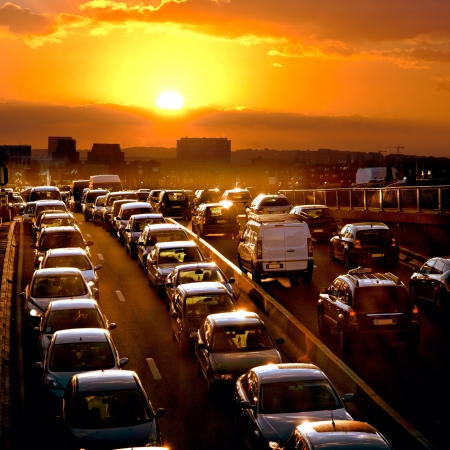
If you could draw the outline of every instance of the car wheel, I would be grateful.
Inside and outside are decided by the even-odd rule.
[[[87,215],[85,213],[84,216],[84,221],[87,222],[89,221],[89,219]]]
[[[108,222],[104,222],[104,227],[105,231],[109,232],[110,230],[110,226]]]
[[[408,352],[413,354],[418,352],[419,345],[420,341],[420,334],[417,332],[413,332],[408,338],[405,342],[406,346]]]
[[[255,270],[252,264],[252,279],[255,283],[260,284],[261,282],[261,275],[255,271]]]
[[[181,357],[187,357],[189,353],[190,347],[190,339],[187,339],[182,336],[180,336],[179,345]]]
[[[165,289],[162,287],[158,285],[156,289],[157,289],[157,295],[158,297],[163,299],[165,296]]]
[[[143,266],[141,261],[138,256],[138,267],[140,268],[144,267]]]
[[[312,279],[312,275],[313,275],[312,271],[306,271],[308,272],[304,272],[302,276],[302,279],[305,284],[307,284],[311,283]]]
[[[336,257],[335,256],[333,247],[330,244],[330,257],[331,261],[336,261]]]
[[[350,258],[347,252],[345,253],[344,254],[344,259],[345,267],[350,270],[353,266],[353,263]]]
[[[124,238],[119,235],[119,241],[121,245],[122,246],[126,245],[125,244],[125,242]]]
[[[444,306],[442,296],[439,290],[436,290],[434,294],[434,301],[436,309],[439,314],[442,314],[444,311]]]
[[[339,345],[342,353],[346,354],[350,353],[350,347],[351,347],[349,338],[345,333],[341,326],[338,330],[339,341]]]
[[[322,335],[326,336],[330,334],[330,327],[326,324],[322,313],[320,311],[318,314],[318,325],[319,333]]]
[[[208,395],[211,401],[214,402],[216,401],[218,392],[217,391],[217,387],[212,383],[208,380]]]

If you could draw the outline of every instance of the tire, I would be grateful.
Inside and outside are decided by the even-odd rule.
[[[408,353],[414,354],[418,352],[420,341],[420,334],[416,332],[412,333],[411,334],[411,335],[405,342]]]
[[[350,339],[349,338],[345,333],[341,326],[338,330],[339,341],[339,345],[342,353],[346,354],[350,353],[351,347]]]
[[[89,219],[85,213],[84,215],[84,221],[87,222],[89,221]]]
[[[179,345],[180,350],[180,354],[182,357],[186,357],[189,355],[190,345],[190,340],[185,338],[182,336],[180,336]]]
[[[433,297],[434,299],[435,306],[438,313],[439,314],[443,314],[445,311],[445,306],[443,302],[442,296],[439,290],[436,290]]]
[[[252,264],[252,279],[255,283],[260,284],[261,282],[261,275],[255,271],[255,270]]]
[[[336,261],[336,259],[333,248],[330,244],[330,257],[331,261]]]
[[[138,256],[138,267],[140,268],[144,267],[143,266],[140,259],[139,258]]]
[[[160,286],[156,286],[157,294],[158,297],[164,299],[165,297],[165,289]]]
[[[313,275],[312,271],[306,271],[308,272],[304,272],[302,276],[302,279],[305,284],[307,284],[311,283],[312,279],[312,275]]]
[[[212,383],[208,380],[208,393],[209,399],[213,402],[215,402],[217,400],[218,392],[217,387]]]
[[[351,270],[353,268],[353,264],[354,265],[349,256],[348,253],[344,253],[344,261],[345,267],[349,270]]]
[[[104,222],[104,227],[105,231],[109,232],[110,230],[110,224],[108,222]]]
[[[328,336],[330,333],[330,327],[325,323],[323,315],[320,311],[318,314],[318,325],[319,333],[324,336]]]

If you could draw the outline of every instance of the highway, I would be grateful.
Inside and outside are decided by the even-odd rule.
[[[166,445],[173,449],[217,449],[242,448],[242,444],[234,433],[231,403],[227,397],[215,405],[208,399],[205,380],[198,377],[193,353],[189,358],[181,358],[177,344],[172,338],[166,305],[156,295],[136,261],[131,259],[117,241],[102,229],[82,220],[81,214],[76,215],[85,238],[95,241],[91,251],[95,264],[101,263],[100,278],[100,306],[110,320],[118,324],[112,335],[120,354],[129,358],[131,362],[124,368],[137,371],[155,409],[161,407],[168,412],[159,422]],[[407,354],[403,344],[395,344],[390,347],[361,346],[350,356],[342,358],[337,343],[337,336],[333,333],[325,339],[318,334],[316,307],[319,287],[328,286],[336,276],[345,272],[345,267],[337,262],[330,262],[327,243],[315,243],[314,250],[315,266],[312,283],[306,286],[301,282],[291,287],[287,279],[262,281],[262,287],[290,311],[387,402],[438,448],[444,448],[445,425],[449,414],[440,412],[448,397],[448,389],[441,388],[450,374],[449,359],[449,327],[435,315],[431,305],[419,305],[422,323],[422,336],[418,355],[414,358]],[[27,445],[43,441],[50,448],[61,448],[58,424],[46,414],[39,387],[39,375],[34,367],[35,356],[34,349],[35,336],[28,331],[23,336],[25,391],[24,420],[23,432],[16,436]],[[236,263],[237,243],[227,238],[212,236],[205,239],[232,262]],[[32,262],[31,235],[24,235],[23,288],[33,272]],[[411,274],[410,269],[400,265],[394,272],[407,284]],[[20,408],[15,408],[15,417],[20,417]],[[241,306],[255,309],[250,303]]]

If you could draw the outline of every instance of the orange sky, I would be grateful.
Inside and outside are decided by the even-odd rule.
[[[129,146],[175,146],[180,137],[228,137],[234,150],[244,148],[303,149],[331,148],[341,150],[377,151],[400,145],[406,155],[450,156],[450,0],[162,0],[122,1],[36,0],[5,2],[0,1],[0,144],[30,144],[35,148],[46,148],[48,135],[70,136],[77,140],[77,149],[90,149],[94,142],[119,143],[123,149]],[[155,106],[157,97],[165,91],[177,92],[183,97],[185,106],[180,111],[166,111]]]

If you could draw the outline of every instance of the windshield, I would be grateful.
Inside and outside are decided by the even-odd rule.
[[[198,269],[180,270],[178,273],[178,284],[183,284],[195,282],[205,281],[217,281],[221,283],[225,283],[226,281],[222,274],[216,269],[209,269],[205,270],[196,268]]]
[[[39,246],[39,250],[44,251],[53,248],[76,247],[85,247],[84,241],[81,235],[77,232],[73,233],[53,233],[43,234]]]
[[[132,215],[149,213],[153,212],[153,210],[150,206],[148,207],[134,208],[123,211],[121,219],[124,220],[128,220]]]
[[[62,275],[64,276],[54,275],[56,276],[36,277],[31,292],[31,296],[35,298],[58,297],[64,297],[83,296],[88,294],[87,286],[82,276],[74,275]]]
[[[260,411],[267,414],[289,412],[317,411],[324,410],[332,410],[343,407],[342,403],[332,388],[327,380],[298,380],[274,383],[262,384],[260,395]]]
[[[78,428],[94,429],[97,428],[111,428],[132,426],[148,422],[153,419],[148,403],[143,393],[138,389],[125,389],[121,390],[116,390],[93,392],[81,392],[73,402],[68,403],[67,416],[68,422]]]
[[[165,249],[160,251],[158,262],[160,264],[168,264],[173,263],[188,262],[203,261],[204,259],[198,247],[181,247],[179,248]]]
[[[181,241],[189,239],[185,233],[181,230],[172,230],[168,231],[159,231],[149,232],[146,245],[153,246],[158,242]]]
[[[46,268],[65,267],[74,267],[79,269],[82,271],[89,270],[93,269],[86,255],[65,255],[63,256],[57,256],[49,257],[46,259],[44,267]]]
[[[404,286],[370,286],[356,289],[355,296],[352,307],[357,312],[380,313],[403,311],[401,312],[412,311],[412,303],[407,290]]]
[[[185,313],[186,317],[193,316],[205,316],[212,314],[223,312],[230,312],[235,311],[235,306],[231,297],[227,294],[208,294],[206,295],[197,295],[186,297],[184,305]]]
[[[274,347],[273,342],[266,328],[262,326],[249,326],[245,327],[239,326],[218,327],[214,332],[212,344],[213,351],[218,352],[233,352],[253,350],[270,349]]]
[[[96,308],[87,308],[85,309],[74,309],[51,311],[48,315],[44,330],[45,333],[53,333],[60,330],[75,328],[103,328],[104,325],[99,312]]]

